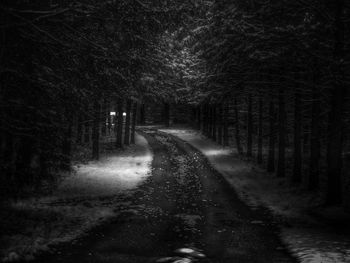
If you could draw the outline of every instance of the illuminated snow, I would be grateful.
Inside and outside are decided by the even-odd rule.
[[[177,252],[187,254],[189,254],[195,252],[193,249],[189,248],[182,248],[175,251]]]
[[[0,249],[0,254],[5,255],[1,260],[10,262],[19,259],[33,259],[35,254],[40,251],[46,251],[50,249],[49,245],[72,241],[88,232],[91,228],[113,217],[126,210],[132,211],[133,207],[127,199],[137,187],[141,183],[151,174],[151,164],[153,155],[146,140],[141,135],[136,135],[136,144],[129,147],[124,151],[120,151],[102,159],[76,168],[76,173],[67,175],[59,185],[56,191],[46,197],[42,197],[18,200],[10,204],[12,208],[26,214],[37,216],[37,220],[25,217],[21,218],[21,231],[5,236],[6,246]]]
[[[343,263],[350,262],[350,237],[345,235],[335,234],[332,230],[324,231],[324,229],[302,228],[284,228],[282,231],[282,236],[287,245],[294,255],[295,255],[299,258],[301,263],[334,263],[332,262]]]
[[[152,154],[145,139],[137,134],[136,139],[136,146],[130,148],[123,152],[103,158],[99,161],[90,163],[76,168],[76,174],[65,179],[57,190],[57,195],[64,196],[78,196],[109,195],[119,193],[120,191],[133,189],[145,180],[149,175],[152,158]]]

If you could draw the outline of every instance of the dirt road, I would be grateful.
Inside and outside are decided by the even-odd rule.
[[[118,262],[122,263],[171,262],[183,263],[198,262],[232,263],[237,262],[296,262],[285,250],[278,237],[278,229],[274,225],[268,212],[262,209],[253,211],[238,199],[233,189],[225,183],[219,174],[211,168],[200,153],[187,144],[171,136],[151,130],[144,130],[143,134],[148,141],[154,153],[154,159],[152,165],[152,176],[142,185],[130,199],[131,203],[131,209],[127,210],[112,222],[96,229],[76,244],[62,247],[53,255],[43,255],[38,262]]]

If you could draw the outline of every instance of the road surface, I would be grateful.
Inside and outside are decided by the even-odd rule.
[[[241,262],[296,262],[289,254],[280,241],[278,228],[274,224],[272,219],[267,210],[252,210],[238,199],[234,191],[208,163],[204,157],[196,150],[186,143],[174,137],[150,129],[142,131],[154,153],[154,159],[152,165],[152,175],[145,183],[141,185],[131,198],[132,204],[132,209],[126,211],[110,223],[95,229],[88,235],[75,244],[64,245],[58,248],[54,254],[42,255],[37,262],[101,262],[126,263],[171,262],[181,263],[200,262],[228,263]]]

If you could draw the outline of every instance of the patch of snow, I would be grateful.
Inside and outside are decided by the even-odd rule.
[[[179,253],[188,254],[195,252],[193,249],[189,248],[180,248],[182,249],[177,249],[175,252]]]
[[[237,154],[237,151],[222,146],[205,137],[197,131],[191,129],[181,128],[169,128],[167,129],[158,129],[162,132],[169,133],[185,141],[196,148],[208,159],[210,163],[235,189],[240,198],[248,204],[252,209],[262,206],[269,208],[274,214],[283,217],[292,223],[297,223],[298,227],[282,229],[282,239],[293,253],[299,258],[302,263],[331,262],[343,263],[350,262],[350,239],[342,236],[334,234],[332,230],[324,228],[317,222],[315,218],[306,215],[305,211],[311,208],[318,207],[322,201],[320,195],[307,193],[296,187],[292,187],[286,183],[284,179],[277,178],[273,175],[267,173],[262,169],[240,159]],[[318,213],[322,215],[330,212],[322,211]],[[307,223],[307,228],[300,227]]]
[[[174,252],[178,254],[182,254],[195,258],[205,258],[206,256],[201,252],[196,249],[190,248],[181,248],[174,251]]]
[[[316,263],[323,262],[321,263],[346,262],[350,262],[350,237],[345,235],[336,234],[331,230],[325,231],[325,229],[309,228],[282,228],[282,236],[287,246],[294,255],[299,258],[302,263]]]
[[[75,176],[70,176],[63,181],[54,195],[63,198],[78,196],[92,196],[111,195],[120,193],[122,191],[133,189],[137,187],[141,183],[149,176],[151,162],[153,158],[147,142],[145,138],[137,134],[136,139],[136,145],[133,147],[129,147],[127,150],[114,155],[101,158],[101,160],[88,163],[88,164],[75,167],[76,171]]]
[[[178,259],[174,261],[172,262],[174,263],[189,263],[193,262],[191,259],[187,258],[180,258],[182,259]]]
[[[0,242],[7,245],[1,248],[0,260],[7,262],[33,259],[36,253],[40,251],[48,251],[51,245],[71,241],[85,234],[93,227],[125,211],[133,211],[130,201],[125,201],[151,173],[151,164],[153,155],[147,142],[143,136],[136,134],[136,144],[129,147],[125,150],[103,158],[99,161],[91,162],[85,165],[77,166],[75,172],[63,178],[58,187],[50,196],[21,200],[11,203],[11,210],[23,215],[20,220],[16,234],[11,232],[1,236]]]

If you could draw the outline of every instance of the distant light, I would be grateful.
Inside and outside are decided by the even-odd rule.
[[[123,112],[123,116],[126,116],[127,115],[126,112]]]
[[[110,112],[110,116],[116,116],[116,112]]]

